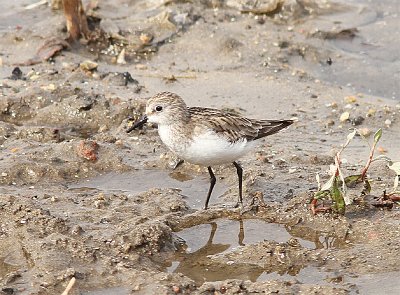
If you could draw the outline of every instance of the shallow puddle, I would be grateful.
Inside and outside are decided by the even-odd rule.
[[[181,194],[184,196],[186,201],[191,208],[198,209],[202,208],[204,204],[209,186],[209,181],[207,177],[195,177],[191,175],[174,171],[169,173],[161,170],[138,170],[133,172],[123,173],[109,173],[75,184],[70,185],[68,189],[95,189],[107,192],[122,192],[132,194],[138,194],[146,191],[152,188],[172,188],[181,190]],[[218,198],[229,189],[220,181],[215,186],[212,196],[209,204],[218,203]]]
[[[325,283],[323,282],[328,278],[328,273],[324,272],[320,268],[312,266],[307,266],[301,269],[300,269],[298,273],[294,274],[290,274],[286,273],[284,274],[280,274],[276,272],[271,273],[263,272],[257,279],[257,281],[284,280],[288,280],[289,281],[295,279],[300,282],[306,284],[318,284],[320,285]]]
[[[170,262],[167,268],[167,272],[173,272],[182,273],[199,283],[207,281],[218,281],[228,279],[242,279],[254,281],[265,280],[285,276],[298,279],[302,279],[307,283],[311,280],[323,281],[324,278],[314,274],[320,272],[317,268],[309,267],[295,269],[291,269],[287,272],[283,273],[266,273],[263,268],[253,265],[228,265],[221,269],[207,268],[208,255],[214,255],[238,248],[247,244],[253,244],[265,240],[279,242],[286,242],[295,236],[291,234],[293,227],[289,231],[287,226],[254,219],[240,220],[232,220],[220,219],[208,224],[201,224],[188,228],[176,233],[184,242],[181,252],[176,254],[174,260]],[[311,240],[303,239],[300,234],[301,230],[294,231],[301,246],[311,249],[319,248],[324,245],[325,236],[319,237],[316,231],[312,234],[304,234],[306,238],[312,237]],[[314,232],[312,229],[302,229],[308,233]],[[326,243],[327,248],[334,245],[331,243]]]

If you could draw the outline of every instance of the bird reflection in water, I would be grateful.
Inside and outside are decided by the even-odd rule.
[[[182,273],[194,280],[196,283],[201,284],[207,281],[218,281],[230,278],[256,281],[259,276],[264,272],[264,269],[258,266],[238,263],[233,263],[221,264],[219,261],[215,262],[208,256],[219,254],[233,247],[229,240],[227,243],[214,243],[213,241],[218,228],[217,222],[211,222],[210,224],[211,228],[210,235],[205,245],[194,252],[187,253],[187,244],[183,245],[182,249],[176,254],[175,261],[179,261],[179,264],[173,272],[178,273]],[[244,242],[245,236],[243,220],[239,220],[239,231],[237,237],[237,245],[244,246]]]

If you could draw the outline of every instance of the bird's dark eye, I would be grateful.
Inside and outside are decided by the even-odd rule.
[[[161,106],[156,106],[155,110],[158,112],[162,111],[163,107]]]

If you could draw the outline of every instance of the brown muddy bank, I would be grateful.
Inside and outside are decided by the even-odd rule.
[[[61,294],[73,276],[77,280],[70,294],[358,294],[398,294],[400,219],[399,207],[395,204],[391,210],[373,207],[366,201],[348,206],[344,217],[330,213],[313,216],[308,209],[311,196],[317,189],[316,174],[326,181],[333,156],[354,126],[370,134],[379,128],[384,130],[377,152],[400,161],[400,104],[379,95],[392,98],[394,80],[365,75],[374,96],[363,90],[361,60],[337,46],[365,46],[367,23],[381,25],[373,7],[354,3],[342,5],[316,1],[285,1],[281,8],[264,11],[243,1],[120,1],[101,3],[88,13],[104,38],[97,43],[84,44],[78,49],[64,50],[46,62],[20,67],[22,74],[15,80],[10,78],[16,65],[28,61],[48,38],[66,36],[62,13],[46,6],[24,9],[29,1],[16,1],[12,4],[2,2],[0,88],[0,290],[4,294]],[[208,176],[204,168],[188,164],[171,169],[174,158],[161,143],[154,128],[149,126],[128,136],[125,131],[129,123],[141,116],[147,97],[164,90],[178,93],[191,105],[208,106],[229,109],[254,118],[299,118],[291,128],[266,140],[254,151],[241,160],[244,169],[245,207],[241,212],[233,207],[237,194],[236,174],[232,166],[216,168],[218,180],[209,211],[200,210],[208,187]],[[353,174],[364,166],[369,154],[368,144],[358,136],[343,153],[345,173]],[[373,196],[393,187],[394,175],[385,162],[376,161],[369,170]],[[383,15],[392,27],[394,9]],[[339,75],[350,67],[355,74]],[[350,118],[339,120],[346,111]],[[376,52],[368,46],[370,57]],[[120,62],[123,48],[125,63]]]

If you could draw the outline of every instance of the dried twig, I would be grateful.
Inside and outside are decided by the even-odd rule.
[[[83,8],[82,1],[80,0],[62,0],[63,4],[64,14],[66,19],[67,25],[67,29],[69,33],[69,41],[77,42],[81,36],[87,37],[89,33],[89,29],[85,12]]]
[[[73,287],[76,281],[75,277],[72,277],[66,288],[62,294],[60,295],[68,295],[68,294]]]

